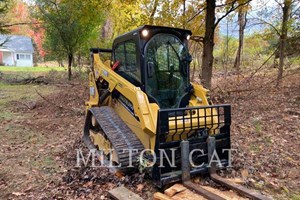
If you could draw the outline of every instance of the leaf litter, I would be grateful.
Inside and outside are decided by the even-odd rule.
[[[79,84],[57,86],[57,92],[44,97],[53,104],[41,99],[34,102],[34,109],[16,101],[6,109],[16,116],[22,115],[24,117],[4,120],[0,124],[0,126],[5,128],[7,138],[2,139],[0,183],[1,198],[12,199],[107,199],[107,191],[118,186],[124,185],[141,196],[145,199],[151,199],[153,193],[157,190],[146,176],[138,173],[130,176],[124,176],[120,174],[112,174],[105,168],[76,167],[76,149],[82,149],[87,152],[86,148],[81,140],[84,117],[84,101],[87,97],[87,88]],[[243,84],[237,88],[237,77],[233,75],[226,78],[215,76],[219,87],[211,92],[211,97],[215,104],[222,103],[228,103],[232,105],[232,122],[231,131],[232,147],[238,151],[233,154],[233,168],[226,172],[221,172],[221,175],[239,180],[247,186],[272,194],[281,199],[287,198],[292,192],[297,193],[300,187],[300,161],[299,157],[300,139],[300,81],[299,76],[291,76],[283,81],[282,86],[278,89],[271,85],[260,90],[254,90],[270,80],[264,76],[256,76],[250,82]],[[23,138],[9,136],[10,131],[15,129],[23,129],[32,134]],[[206,179],[195,179],[195,183],[214,186],[219,186]],[[20,155],[20,148],[26,150],[27,155]],[[69,112],[68,109],[78,111],[82,112]],[[66,108],[61,110],[60,105]],[[13,165],[16,161],[19,165]]]

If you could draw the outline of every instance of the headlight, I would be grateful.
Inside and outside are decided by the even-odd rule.
[[[149,31],[146,29],[145,28],[142,32],[142,36],[145,37],[147,37],[149,35]]]

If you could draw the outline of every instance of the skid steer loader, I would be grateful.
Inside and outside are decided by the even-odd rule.
[[[145,25],[118,37],[113,41],[112,49],[90,48],[92,62],[91,71],[89,75],[89,99],[86,103],[86,117],[83,140],[91,148],[103,151],[105,156],[110,157],[122,173],[130,173],[136,167],[136,163],[152,163],[149,172],[155,184],[160,187],[167,184],[181,180],[184,166],[188,166],[188,174],[192,176],[209,173],[211,153],[211,146],[207,139],[213,138],[213,149],[217,154],[220,161],[215,169],[227,167],[229,160],[229,152],[224,150],[230,149],[230,136],[231,110],[230,105],[212,105],[207,97],[208,91],[201,85],[190,82],[190,70],[189,66],[192,59],[188,49],[188,41],[192,33],[188,30],[166,27]],[[101,60],[102,55],[108,54],[111,59],[106,61]],[[182,156],[182,152],[188,152],[190,160]],[[148,153],[139,154],[146,149],[152,151],[152,155]],[[188,142],[188,145],[181,145],[183,141]],[[129,149],[135,149],[130,153]]]

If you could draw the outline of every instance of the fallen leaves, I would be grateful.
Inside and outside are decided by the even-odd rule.
[[[12,192],[12,195],[18,196],[22,196],[27,194],[26,193],[16,192]]]
[[[276,88],[271,85],[254,91],[234,93],[220,97],[223,101],[232,105],[232,121],[231,132],[232,148],[238,149],[237,153],[233,155],[233,171],[237,171],[234,176],[238,175],[248,184],[261,190],[274,191],[281,194],[281,191],[299,191],[300,185],[299,171],[300,171],[300,109],[298,101],[294,100],[300,98],[300,78],[296,74],[284,80],[281,88]],[[221,94],[228,94],[225,92],[235,89],[236,85],[231,76],[226,79],[219,78],[218,85],[222,85]],[[240,86],[246,88],[258,88],[270,79],[270,75],[265,77],[257,75],[252,81]],[[220,95],[215,89],[216,96]]]
[[[7,160],[1,160],[2,164],[24,172],[25,176],[18,176],[6,169],[8,176],[0,180],[0,186],[1,192],[8,188],[12,190],[9,194],[12,199],[107,199],[107,190],[121,185],[125,185],[145,199],[152,199],[151,195],[156,191],[150,180],[145,179],[143,174],[135,174],[131,176],[126,176],[120,173],[110,174],[106,169],[75,168],[76,156],[75,148],[85,148],[81,140],[82,128],[84,120],[82,113],[84,109],[85,87],[78,85],[62,89],[57,89],[57,93],[49,95],[47,99],[58,105],[65,105],[69,108],[77,109],[81,108],[80,113],[70,112],[55,107],[43,100],[35,101],[34,109],[29,109],[23,105],[14,104],[6,110],[21,118],[6,119],[0,122],[0,128],[7,131],[9,137],[2,141],[0,152]],[[232,147],[239,150],[233,156],[233,168],[231,175],[225,174],[232,177],[238,182],[267,191],[286,192],[297,191],[300,187],[300,159],[299,155],[300,149],[300,89],[299,78],[284,79],[283,87],[279,91],[271,87],[260,90],[228,94],[226,90],[230,91],[235,88],[234,80],[229,77],[225,80],[219,80],[217,84],[224,85],[222,92],[214,91],[217,95],[215,103],[232,103],[232,122],[231,131]],[[264,77],[259,77],[246,84],[257,87],[264,81]],[[56,168],[44,166],[47,157],[51,157],[53,164]],[[23,185],[19,184],[20,190],[10,185],[12,181],[27,182]],[[209,180],[205,178],[204,185],[217,186]],[[34,135],[29,135],[29,131],[33,131]],[[202,182],[198,177],[195,182]],[[19,133],[12,137],[11,133]],[[23,152],[27,153],[23,156],[19,156]],[[20,133],[15,129],[21,129]],[[28,138],[22,139],[24,135]]]
[[[136,191],[141,192],[142,192],[142,191],[144,188],[144,184],[138,184],[136,190]]]

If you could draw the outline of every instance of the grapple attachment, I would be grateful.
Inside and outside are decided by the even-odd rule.
[[[192,107],[188,108],[162,109],[158,112],[156,143],[155,147],[156,161],[152,170],[152,177],[155,183],[158,187],[181,180],[182,172],[182,162],[187,162],[192,164],[190,171],[191,176],[208,173],[210,161],[208,157],[208,137],[210,136],[215,138],[215,146],[217,157],[214,159],[219,159],[221,165],[216,168],[223,168],[227,166],[229,161],[228,151],[230,148],[230,135],[231,113],[231,109],[230,105],[214,105],[216,106]],[[189,159],[181,161],[181,148],[180,144],[183,139],[189,141]]]

